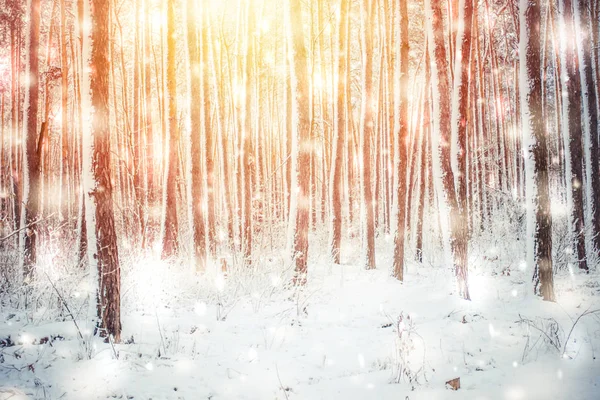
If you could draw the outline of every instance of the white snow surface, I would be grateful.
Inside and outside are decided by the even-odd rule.
[[[276,258],[266,259],[252,273],[231,271],[224,277],[214,267],[201,276],[177,267],[147,259],[124,268],[122,289],[123,309],[123,343],[133,338],[133,343],[112,345],[96,338],[90,359],[85,358],[75,325],[67,315],[62,322],[48,317],[50,308],[40,306],[27,314],[5,308],[0,309],[0,341],[10,337],[17,344],[7,347],[0,342],[0,399],[345,399],[591,399],[600,399],[600,313],[582,317],[571,333],[563,355],[563,346],[575,319],[585,311],[600,308],[600,284],[596,275],[560,274],[555,278],[558,303],[547,303],[532,295],[530,272],[524,263],[502,275],[507,264],[498,260],[505,256],[493,248],[489,254],[472,255],[470,278],[472,301],[463,301],[455,294],[451,270],[428,263],[408,265],[405,284],[389,276],[390,257],[378,256],[378,270],[366,271],[350,263],[335,267],[322,256],[311,258],[308,286],[300,290],[284,287],[289,272]],[[412,382],[404,375],[397,384],[399,347],[406,367],[417,380]],[[76,315],[80,293],[62,293]],[[552,320],[556,323],[560,351],[550,344]],[[457,392],[445,387],[445,382],[460,377],[461,387]],[[39,344],[41,337],[62,336],[49,344]],[[516,322],[522,318],[532,321],[534,327]],[[392,248],[381,239],[378,248]],[[355,256],[344,258],[359,262],[358,248]],[[406,318],[398,324],[400,314]]]

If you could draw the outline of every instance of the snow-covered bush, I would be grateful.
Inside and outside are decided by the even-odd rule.
[[[408,314],[400,313],[396,321],[395,330],[396,333],[393,372],[394,382],[399,383],[404,380],[414,387],[414,385],[420,384],[422,380],[426,380],[425,361],[425,344],[422,337],[417,333],[413,318]]]

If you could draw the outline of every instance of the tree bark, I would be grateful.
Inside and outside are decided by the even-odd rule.
[[[175,34],[175,6],[176,0],[168,0],[167,9],[167,92],[168,114],[168,162],[167,173],[165,177],[164,192],[163,196],[164,200],[165,213],[164,224],[164,233],[162,245],[162,257],[167,258],[175,256],[179,249],[178,236],[177,193],[177,182],[179,174],[179,146],[180,136],[179,127],[177,119],[177,97],[176,52],[177,41]]]
[[[562,22],[561,47],[561,63],[563,68],[561,78],[563,87],[567,94],[563,99],[562,107],[563,119],[562,133],[564,141],[565,157],[565,175],[567,186],[567,206],[570,218],[571,231],[577,258],[579,269],[588,271],[585,244],[585,233],[583,199],[584,195],[583,176],[583,145],[582,140],[583,136],[581,114],[581,82],[578,67],[578,59],[574,26],[573,0],[560,0]]]
[[[399,7],[400,31],[399,29],[400,51],[400,64],[399,89],[400,93],[399,104],[398,130],[396,136],[396,148],[398,164],[396,168],[398,178],[396,195],[397,207],[395,226],[394,252],[393,267],[394,275],[398,280],[403,281],[404,277],[404,249],[406,220],[406,198],[407,188],[409,183],[406,172],[407,166],[407,143],[409,138],[408,121],[409,50],[408,25],[409,27],[407,1],[401,1]]]
[[[467,239],[464,235],[464,230],[461,226],[461,212],[458,195],[456,191],[454,173],[452,169],[451,154],[451,108],[450,96],[451,94],[448,59],[444,43],[443,20],[440,0],[426,0],[427,21],[429,34],[429,50],[433,60],[432,64],[433,97],[432,95],[433,112],[432,159],[434,163],[433,171],[434,177],[437,181],[436,188],[438,203],[439,215],[442,222],[442,235],[446,252],[446,258],[452,263],[455,273],[462,269],[461,263],[467,255],[462,253],[465,249],[464,243]],[[469,299],[468,289],[459,285],[460,294],[464,299]]]
[[[292,101],[293,118],[292,151],[292,169],[291,202],[289,221],[289,234],[288,238],[291,243],[292,255],[295,262],[295,272],[294,283],[298,285],[304,285],[307,279],[308,239],[308,234],[310,222],[310,178],[309,174],[311,154],[311,139],[310,134],[311,126],[309,95],[309,76],[307,68],[307,50],[305,45],[302,18],[302,0],[288,0],[286,13],[288,29],[288,38]]]
[[[191,192],[194,253],[196,269],[200,271],[205,270],[206,256],[206,240],[204,206],[205,202],[204,195],[204,177],[202,173],[202,127],[202,115],[203,111],[202,96],[202,78],[203,70],[200,52],[200,38],[197,23],[199,17],[196,12],[196,3],[192,0],[188,0],[187,7],[187,40],[190,70],[190,91],[189,100],[191,131]]]
[[[543,296],[544,300],[554,301],[552,253],[552,220],[549,188],[548,159],[545,124],[542,111],[542,85],[540,69],[540,41],[541,13],[539,0],[521,0],[520,5],[520,83],[522,126],[524,143],[527,150],[526,159],[527,199],[528,205],[527,210],[528,218],[527,229],[528,233],[527,252],[528,264],[534,268],[534,292]]]
[[[458,213],[452,223],[452,229],[455,233],[453,239],[455,263],[455,272],[460,296],[467,300],[470,299],[468,284],[468,244],[469,236],[467,198],[467,137],[468,131],[471,127],[469,113],[469,100],[470,78],[469,74],[471,65],[471,30],[473,15],[473,0],[460,0],[458,7],[459,26],[456,38],[456,54],[454,66],[454,85],[452,103],[452,135],[455,147],[456,165],[455,179]]]
[[[577,17],[579,28],[579,50],[580,58],[579,69],[580,73],[583,99],[583,117],[585,145],[586,174],[588,205],[590,219],[592,252],[598,257],[600,254],[600,167],[598,133],[598,112],[597,105],[598,97],[597,88],[594,84],[594,74],[592,60],[592,49],[593,39],[588,6],[589,2],[584,0],[578,0]]]
[[[363,64],[362,75],[362,98],[360,132],[359,136],[361,156],[360,174],[361,178],[360,186],[362,200],[361,204],[363,253],[363,261],[365,269],[372,269],[376,268],[375,257],[375,237],[372,183],[372,162],[371,157],[374,132],[373,107],[373,75],[372,71],[373,59],[373,20],[374,0],[362,0],[361,17],[362,60]]]
[[[39,52],[41,7],[40,0],[31,0],[29,3],[30,7],[27,11],[29,20],[28,25],[27,37],[26,70],[27,84],[24,108],[25,129],[24,134],[25,141],[24,162],[24,174],[23,195],[25,203],[24,216],[25,226],[28,226],[39,218],[40,196],[40,154],[38,150],[40,139],[38,128],[39,70]],[[32,225],[25,230],[24,240],[23,271],[24,282],[27,283],[32,280],[37,257],[36,250],[36,245],[38,233],[38,225]]]
[[[113,336],[115,342],[120,342],[121,327],[120,312],[120,270],[116,232],[115,227],[112,195],[110,134],[109,113],[109,79],[110,63],[108,57],[108,44],[110,40],[109,27],[109,3],[103,0],[86,0],[86,6],[92,10],[91,17],[90,34],[84,38],[84,42],[89,41],[84,47],[84,62],[89,64],[89,70],[83,95],[84,103],[84,112],[91,112],[91,125],[87,125],[84,135],[86,155],[90,157],[84,160],[86,169],[85,190],[88,240],[89,248],[88,253],[91,275],[99,278],[97,295],[99,300],[98,307],[101,334]]]
[[[346,47],[348,31],[348,16],[350,3],[349,0],[340,0],[340,13],[338,31],[338,46],[339,50],[337,62],[338,76],[337,92],[336,94],[337,98],[335,112],[335,141],[333,145],[330,179],[330,207],[331,211],[330,228],[330,255],[334,263],[340,264],[340,252],[342,233],[342,204],[343,182],[342,176],[343,160],[343,153],[347,127],[346,120],[346,106],[347,102],[346,97]]]

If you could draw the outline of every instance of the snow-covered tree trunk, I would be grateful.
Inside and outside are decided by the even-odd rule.
[[[547,135],[542,110],[542,86],[540,64],[541,17],[540,6],[540,0],[520,0],[520,46],[519,50],[520,64],[520,75],[521,115],[524,149],[525,153],[527,212],[527,264],[534,268],[534,291],[548,301],[554,301],[553,269],[552,254],[552,221],[549,182],[548,153],[546,139]]]
[[[577,0],[576,15],[576,26],[578,30],[579,70],[581,81],[581,91],[583,99],[583,116],[586,182],[586,189],[591,241],[591,250],[596,256],[600,255],[600,168],[598,132],[598,115],[597,102],[598,98],[597,87],[594,83],[594,75],[592,57],[593,30],[591,25],[588,6],[589,2],[585,0]]]
[[[376,268],[375,259],[375,237],[372,183],[372,143],[374,134],[373,72],[373,36],[374,20],[373,16],[374,8],[372,4],[374,0],[363,0],[361,10],[362,66],[362,92],[361,115],[359,139],[359,145],[361,158],[359,163],[360,167],[361,211],[361,221],[363,261],[365,269],[372,269]]]
[[[443,18],[440,0],[426,0],[425,5],[429,44],[428,45],[431,56],[431,66],[433,115],[432,148],[433,177],[438,200],[438,211],[440,218],[446,258],[453,267],[458,278],[462,279],[461,273],[466,266],[466,250],[467,231],[462,225],[467,223],[466,219],[462,220],[451,162],[451,94],[449,70],[449,63],[445,46],[445,37],[443,29]],[[459,291],[462,298],[469,299],[467,283],[459,281]],[[465,265],[461,266],[462,261]]]
[[[154,146],[154,140],[153,119],[152,114],[153,110],[152,103],[152,76],[151,71],[152,65],[151,61],[153,51],[150,18],[150,13],[149,0],[144,0],[143,5],[145,10],[143,27],[144,31],[143,41],[144,40],[143,54],[144,66],[143,72],[144,76],[144,112],[145,146],[146,167],[145,174],[145,182],[147,201],[148,205],[151,210],[156,206],[157,194],[156,187],[155,170],[154,166],[156,162],[154,158],[155,151]],[[148,223],[155,222],[154,213],[149,211],[148,216]],[[150,230],[147,230],[146,236],[150,234]],[[144,243],[148,241],[145,236]]]
[[[252,208],[253,186],[253,167],[254,163],[253,156],[253,147],[252,143],[253,129],[252,111],[254,79],[253,65],[254,51],[254,16],[250,0],[246,5],[246,31],[244,40],[245,54],[243,67],[244,85],[244,89],[241,96],[242,108],[243,128],[241,138],[241,167],[242,190],[240,199],[242,214],[241,228],[242,248],[244,262],[249,266],[252,262],[253,232]]]
[[[330,223],[330,254],[334,263],[340,264],[340,252],[342,232],[342,188],[343,182],[342,178],[343,156],[343,152],[347,129],[346,102],[346,62],[348,26],[348,16],[350,0],[340,0],[340,11],[338,31],[338,50],[337,67],[338,79],[336,93],[337,98],[336,105],[334,112],[335,116],[335,139],[333,144],[330,179],[330,208],[331,212]]]
[[[221,160],[222,187],[226,222],[227,242],[230,250],[234,250],[234,228],[233,193],[231,186],[231,160],[229,154],[229,141],[233,139],[233,135],[227,133],[226,128],[227,124],[225,119],[226,113],[225,97],[224,93],[225,89],[223,52],[217,53],[216,46],[211,46],[212,51],[211,66],[216,73],[213,75],[214,83],[216,90],[216,107],[217,118],[219,126],[217,143],[218,149],[217,153]]]
[[[26,86],[23,110],[24,130],[23,134],[24,140],[23,167],[23,201],[26,205],[22,209],[21,226],[27,226],[23,235],[23,277],[26,284],[33,278],[34,268],[36,261],[36,245],[38,233],[38,227],[32,224],[39,218],[40,195],[40,160],[38,123],[39,75],[39,47],[41,8],[40,0],[29,0],[27,9],[26,52],[26,59],[25,74]]]
[[[208,13],[210,8],[206,7],[201,10],[201,15],[199,19],[201,24],[201,67],[201,74],[203,121],[203,146],[205,151],[206,169],[206,213],[208,252],[210,256],[214,257],[215,253],[215,197],[214,138],[216,134],[211,127],[211,108],[213,103],[210,94],[210,66],[209,15]]]
[[[204,207],[205,202],[204,195],[204,181],[202,171],[202,77],[203,70],[200,49],[200,36],[198,31],[197,22],[199,17],[196,12],[197,6],[194,0],[188,0],[186,9],[187,17],[187,40],[189,63],[190,92],[188,100],[189,104],[191,147],[191,200],[195,265],[197,270],[204,270],[206,259],[206,243]]]
[[[139,233],[140,237],[135,239],[143,243],[143,237],[146,232],[146,220],[145,215],[147,195],[144,186],[144,178],[143,173],[145,166],[143,154],[143,144],[144,136],[142,130],[142,77],[140,21],[140,0],[134,0],[133,8],[135,13],[134,38],[133,51],[134,55],[133,68],[133,79],[132,90],[133,94],[132,111],[132,136],[133,150],[132,159],[134,195],[133,201],[137,216],[135,220],[137,230],[133,232]]]
[[[427,173],[429,162],[429,138],[431,133],[430,94],[430,90],[426,90],[423,101],[423,122],[421,144],[421,151],[419,173],[420,188],[419,193],[417,222],[416,229],[416,260],[423,263],[423,239],[424,211],[426,202],[427,182],[431,177],[427,177]],[[425,87],[429,87],[429,68],[426,64],[425,83]],[[428,59],[426,52],[426,60]]]
[[[83,133],[83,180],[86,212],[88,255],[90,278],[97,289],[90,299],[90,313],[97,304],[97,312],[101,322],[97,325],[103,335],[111,335],[116,342],[120,341],[121,328],[120,311],[120,268],[112,198],[110,133],[109,114],[109,73],[108,44],[110,40],[109,25],[109,3],[102,0],[86,0],[84,7],[84,48],[83,52],[84,70],[84,78],[82,84],[82,99],[83,117],[86,121]]]
[[[176,67],[177,63],[176,58],[177,39],[175,36],[175,5],[178,0],[168,0],[167,9],[167,66],[166,70],[168,114],[168,151],[167,164],[163,196],[164,200],[164,219],[163,228],[164,232],[162,240],[162,258],[168,258],[176,255],[179,249],[178,236],[178,232],[177,197],[178,187],[177,183],[179,174],[179,147],[180,135],[178,123],[177,100],[177,80]]]
[[[407,159],[408,155],[406,146],[409,138],[408,122],[408,101],[409,67],[408,9],[406,0],[399,3],[399,13],[400,27],[399,31],[400,49],[399,87],[398,124],[395,141],[396,145],[396,156],[397,164],[395,170],[397,171],[398,177],[396,188],[396,195],[397,207],[395,225],[393,271],[395,278],[403,282],[404,276],[404,259],[406,215],[406,197],[408,182],[406,171],[407,167]]]
[[[292,101],[292,129],[291,158],[292,164],[290,214],[289,213],[288,239],[295,265],[295,283],[301,285],[306,283],[308,251],[308,233],[310,222],[310,178],[309,174],[311,150],[310,125],[309,78],[307,67],[307,51],[304,39],[302,16],[302,0],[287,0],[286,23],[288,27],[288,39]]]
[[[562,68],[561,79],[562,85],[567,94],[562,96],[562,132],[564,143],[565,169],[565,176],[567,187],[567,206],[572,237],[576,252],[579,268],[588,271],[585,244],[585,233],[583,200],[584,196],[583,175],[583,138],[581,114],[581,83],[578,68],[578,59],[574,26],[573,0],[559,0],[561,19],[560,51]]]
[[[469,98],[472,36],[471,29],[473,17],[473,0],[460,0],[458,4],[458,29],[456,40],[454,71],[454,88],[452,92],[452,108],[451,133],[453,152],[452,156],[456,163],[456,168],[454,172],[458,212],[452,223],[452,229],[455,236],[453,240],[455,263],[455,272],[460,296],[466,299],[470,298],[468,286],[468,244],[469,234],[467,200],[467,132],[473,128],[469,116]]]
[[[11,208],[13,220],[12,228],[16,230],[20,229],[22,196],[21,185],[22,180],[19,179],[18,168],[18,160],[19,146],[13,145],[17,142],[19,135],[19,87],[20,65],[18,31],[19,32],[17,21],[14,21],[10,26],[10,53],[11,75],[10,87],[11,101],[11,134],[9,140],[8,162],[10,171],[10,187],[9,191],[12,199]],[[19,236],[19,241],[22,241],[22,236]],[[23,276],[21,269],[19,276]],[[18,261],[21,265],[22,258]]]
[[[60,172],[59,176],[60,182],[59,186],[61,193],[59,197],[62,201],[59,208],[61,218],[65,218],[70,219],[70,214],[72,202],[72,196],[70,192],[71,185],[69,179],[71,172],[71,155],[69,143],[69,123],[68,119],[69,81],[69,72],[66,30],[67,32],[66,7],[66,0],[60,0],[60,43],[61,65],[61,150],[62,155],[60,165]]]

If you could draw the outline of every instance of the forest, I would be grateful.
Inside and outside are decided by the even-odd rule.
[[[600,346],[600,3],[591,0],[0,0],[0,399],[367,399],[597,399],[600,392],[600,367],[596,359]]]

